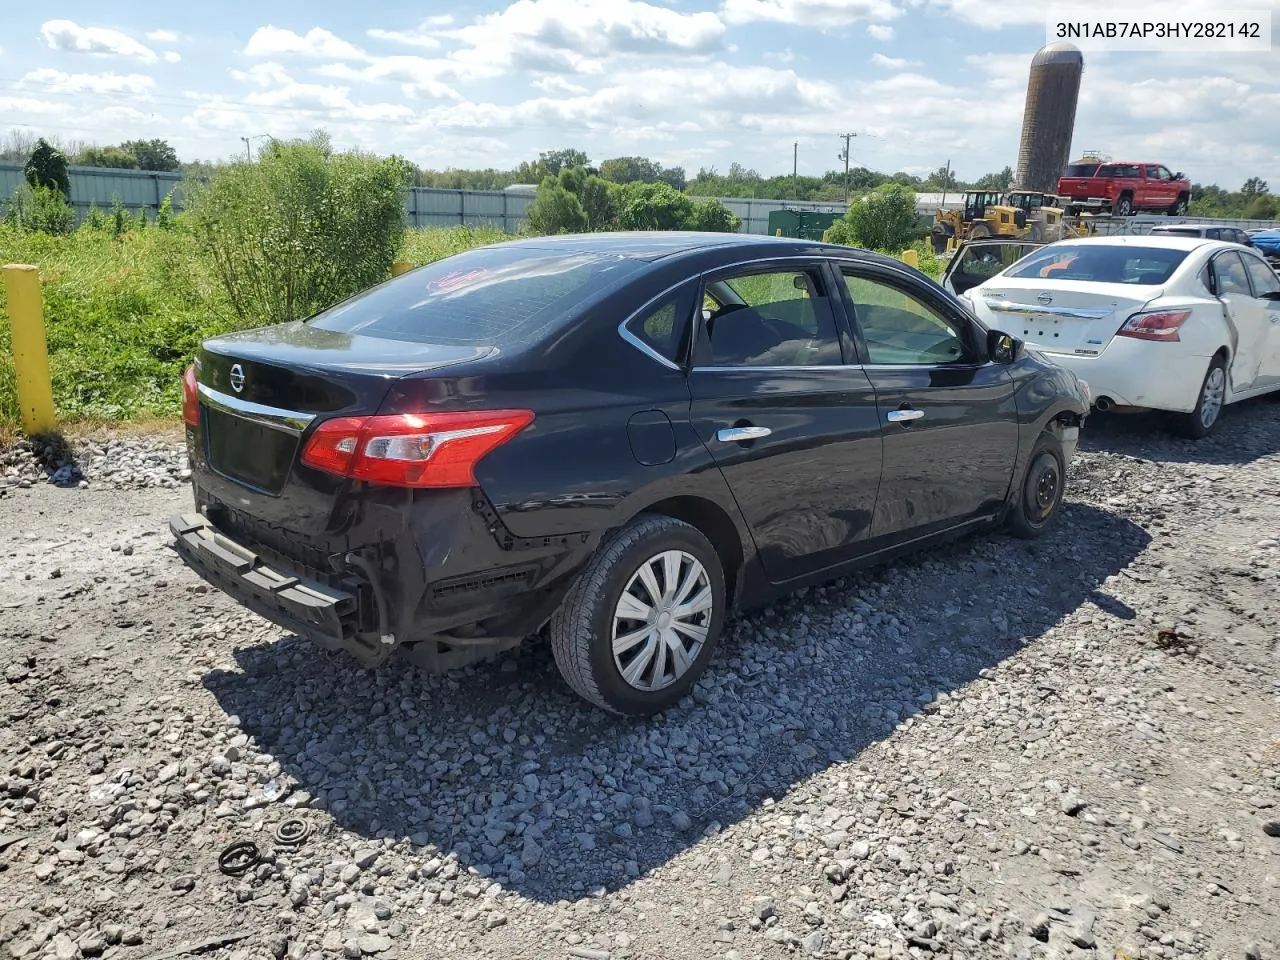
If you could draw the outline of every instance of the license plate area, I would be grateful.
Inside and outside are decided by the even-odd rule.
[[[292,430],[279,428],[202,405],[201,416],[204,425],[208,463],[214,471],[234,481],[272,495],[278,495],[284,487],[298,449],[301,436]]]

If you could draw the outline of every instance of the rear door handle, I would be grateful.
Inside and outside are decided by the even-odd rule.
[[[925,415],[925,411],[916,409],[902,409],[890,411],[886,414],[887,420],[891,422],[907,422],[922,419]]]
[[[768,427],[750,426],[726,428],[716,431],[716,440],[723,442],[741,442],[765,438],[771,435],[771,431]]]

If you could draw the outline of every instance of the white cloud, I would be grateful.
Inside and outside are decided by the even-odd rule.
[[[398,82],[404,95],[412,98],[445,99],[459,100],[462,96],[446,81],[460,77],[459,65],[444,59],[432,59],[415,56],[393,56],[374,59],[369,65],[357,68],[345,63],[326,64],[316,69],[316,73],[330,78],[358,82]],[[498,75],[501,68],[494,66],[491,75]],[[468,71],[467,76],[475,75]]]
[[[920,65],[919,61],[915,61],[904,58],[896,58],[887,56],[878,52],[871,55],[870,62],[875,66],[893,70],[902,70],[909,67]]]
[[[70,20],[61,19],[46,21],[41,28],[41,34],[50,48],[70,52],[122,56],[153,64],[157,59],[156,53],[142,43],[122,32],[109,28],[81,26]]]
[[[374,28],[367,31],[367,35],[373,38],[399,44],[427,49],[438,49],[441,45],[440,40],[424,32],[414,31],[397,31]]]
[[[0,110],[13,115],[21,114],[48,115],[58,115],[67,114],[70,110],[70,104],[42,100],[30,97],[0,96]]]
[[[738,24],[762,21],[784,23],[811,27],[828,26],[844,26],[863,20],[890,20],[899,16],[902,12],[896,0],[725,0],[721,11],[726,22]]]
[[[85,93],[112,94],[127,93],[140,96],[150,93],[155,87],[155,82],[151,77],[140,74],[119,75],[114,73],[94,74],[83,73],[71,74],[48,68],[41,68],[25,74],[18,83],[23,87],[34,87],[42,91],[61,93]]]
[[[711,12],[683,12],[637,0],[516,0],[501,11],[481,17],[473,24],[448,31],[447,36],[465,44],[450,57],[463,64],[540,72],[603,73],[606,57],[664,54],[705,55],[720,49],[726,28],[719,15]]]
[[[572,82],[564,77],[556,75],[549,75],[534,80],[534,87],[548,93],[562,93],[574,95],[581,95],[589,92],[588,88]]]
[[[155,29],[147,32],[145,35],[147,39],[157,43],[178,43],[182,38],[178,33],[172,30],[164,29]]]
[[[250,38],[243,51],[246,56],[264,57],[285,55],[342,60],[367,60],[369,56],[358,48],[327,30],[316,26],[302,36],[290,30],[267,25],[257,29]]]
[[[181,55],[174,51],[166,51],[163,55],[163,57],[166,62],[175,63],[181,60]]]
[[[876,40],[883,42],[887,42],[893,40],[896,34],[895,29],[891,26],[873,23],[868,25],[866,29],[869,36]]]

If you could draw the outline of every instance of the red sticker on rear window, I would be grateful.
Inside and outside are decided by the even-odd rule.
[[[488,271],[481,269],[476,269],[465,272],[453,272],[435,279],[426,286],[428,290],[438,291],[451,290],[461,286],[484,275]]]

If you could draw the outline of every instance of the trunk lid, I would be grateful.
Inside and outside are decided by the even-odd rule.
[[[1093,356],[1101,354],[1127,319],[1161,296],[1164,288],[1123,283],[1102,283],[1082,281],[1059,281],[1051,285],[1042,280],[1000,277],[970,293],[981,315],[991,319],[996,328],[1019,338],[1042,353]]]
[[[394,341],[321,329],[299,321],[236,333],[206,341],[198,356],[197,375],[201,405],[201,432],[207,464],[215,472],[246,487],[275,497],[281,494],[300,455],[304,436],[313,423],[335,416],[376,414],[393,382],[403,377],[477,360],[493,352],[493,347],[477,345],[461,346]]]

